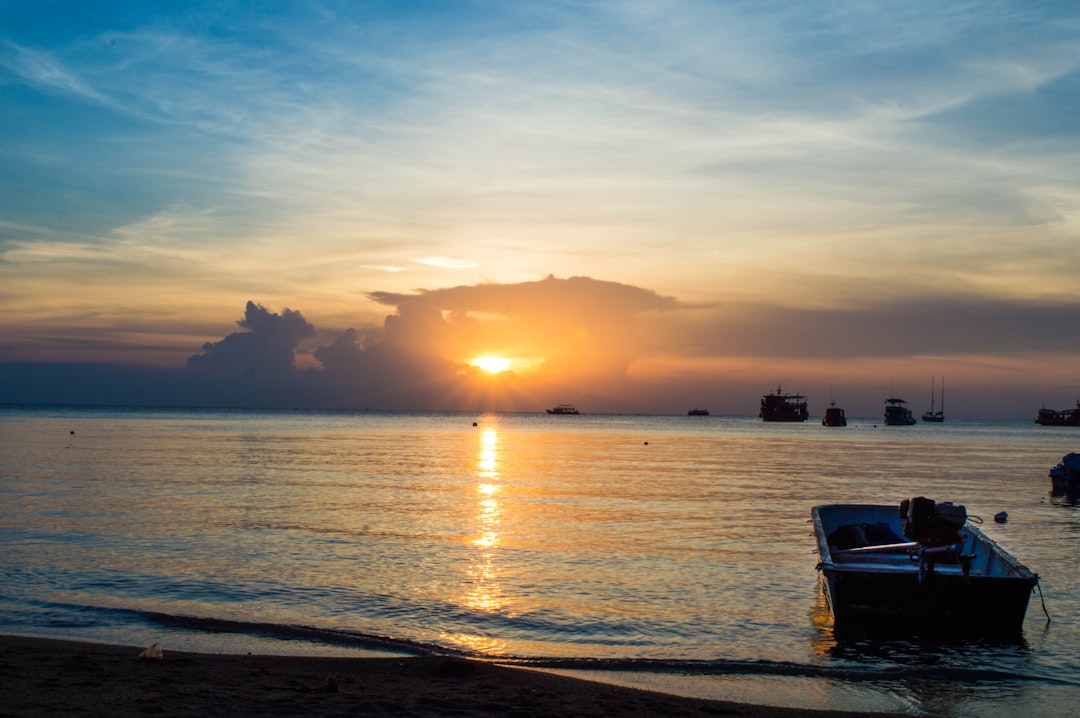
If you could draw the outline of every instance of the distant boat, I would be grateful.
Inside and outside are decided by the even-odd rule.
[[[562,415],[577,415],[580,413],[572,404],[564,403],[560,403],[554,407],[546,410],[547,414]]]
[[[696,408],[688,411],[688,416],[709,416],[710,412],[706,409],[702,408]]]
[[[1066,410],[1055,410],[1043,408],[1039,410],[1035,423],[1045,426],[1068,426],[1073,427],[1080,426],[1080,399],[1077,402],[1077,408]]]
[[[923,422],[930,423],[940,423],[944,421],[944,415],[943,411],[944,405],[944,378],[941,391],[941,410],[934,412],[934,378],[932,377],[931,407],[929,411],[924,413],[921,418]]]
[[[1020,632],[1031,594],[1039,577],[968,521],[965,507],[918,497],[894,505],[842,504],[814,506],[811,513],[820,561],[818,566],[830,610],[838,627],[844,624],[893,626],[910,633],[929,626],[951,631],[974,630],[981,634]]]
[[[809,418],[809,414],[805,397],[799,394],[784,394],[778,385],[776,392],[762,396],[759,415],[763,421],[772,422],[798,422],[805,421]]]
[[[893,397],[885,400],[884,421],[886,425],[894,426],[913,425],[917,423],[913,415],[911,410],[907,408],[905,400]]]
[[[822,421],[822,426],[835,427],[843,427],[847,425],[846,417],[843,409],[838,406],[833,400],[827,409]]]

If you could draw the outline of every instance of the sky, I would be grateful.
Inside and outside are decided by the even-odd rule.
[[[567,401],[588,412],[756,414],[760,396],[777,387],[806,395],[816,416],[834,399],[852,416],[880,416],[883,399],[899,395],[919,415],[944,377],[948,417],[1031,419],[1039,407],[1070,408],[1080,396],[1080,7],[1068,2],[729,2],[629,0],[625,2],[61,2],[12,0],[0,11],[0,402],[144,404],[533,411]]]

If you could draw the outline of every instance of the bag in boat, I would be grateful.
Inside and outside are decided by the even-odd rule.
[[[966,508],[947,502],[938,503],[925,497],[917,497],[903,500],[900,505],[900,516],[905,519],[903,530],[906,537],[926,547],[935,547],[948,546],[962,541],[959,533],[967,519]]]
[[[903,543],[905,539],[897,534],[887,523],[862,523],[858,524],[845,524],[840,526],[827,536],[827,541],[832,550],[847,550],[864,547]]]

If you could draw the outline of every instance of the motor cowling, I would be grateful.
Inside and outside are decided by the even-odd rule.
[[[903,532],[908,539],[917,542],[925,547],[939,547],[952,545],[963,541],[959,533],[967,519],[966,508],[947,502],[939,503],[925,497],[916,497],[900,502],[900,516],[904,519]]]

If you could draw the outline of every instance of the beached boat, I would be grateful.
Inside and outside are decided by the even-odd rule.
[[[556,407],[545,410],[548,414],[561,415],[577,415],[580,413],[572,404],[564,403],[560,403],[555,406]]]
[[[1078,400],[1076,409],[1060,410],[1041,408],[1038,412],[1035,423],[1045,426],[1080,426],[1080,400]]]
[[[906,407],[907,402],[905,400],[893,397],[885,400],[884,419],[884,424],[892,426],[898,426],[913,425],[917,423],[910,409]]]
[[[921,421],[928,423],[940,423],[944,421],[944,379],[943,379],[941,391],[941,409],[936,412],[934,403],[935,393],[934,378],[932,378],[931,407],[929,411],[922,414]]]
[[[702,408],[696,408],[688,411],[688,416],[709,416],[710,412],[706,409]]]
[[[762,397],[759,413],[761,419],[768,422],[796,422],[805,421],[809,418],[809,414],[805,397],[799,394],[785,394],[779,386],[776,391]]]
[[[815,506],[811,512],[820,560],[820,575],[835,625],[886,625],[910,631],[922,629],[975,629],[982,633],[1016,633],[1020,631],[1032,591],[1038,582],[1038,577],[967,520],[965,507],[918,497],[894,505],[840,504]]]
[[[1075,494],[1080,493],[1080,453],[1070,452],[1064,456],[1061,462],[1049,470],[1049,474],[1052,484],[1052,493],[1066,493]]]
[[[843,409],[836,404],[833,400],[827,409],[822,421],[822,425],[830,427],[843,427],[847,425],[846,417]]]

